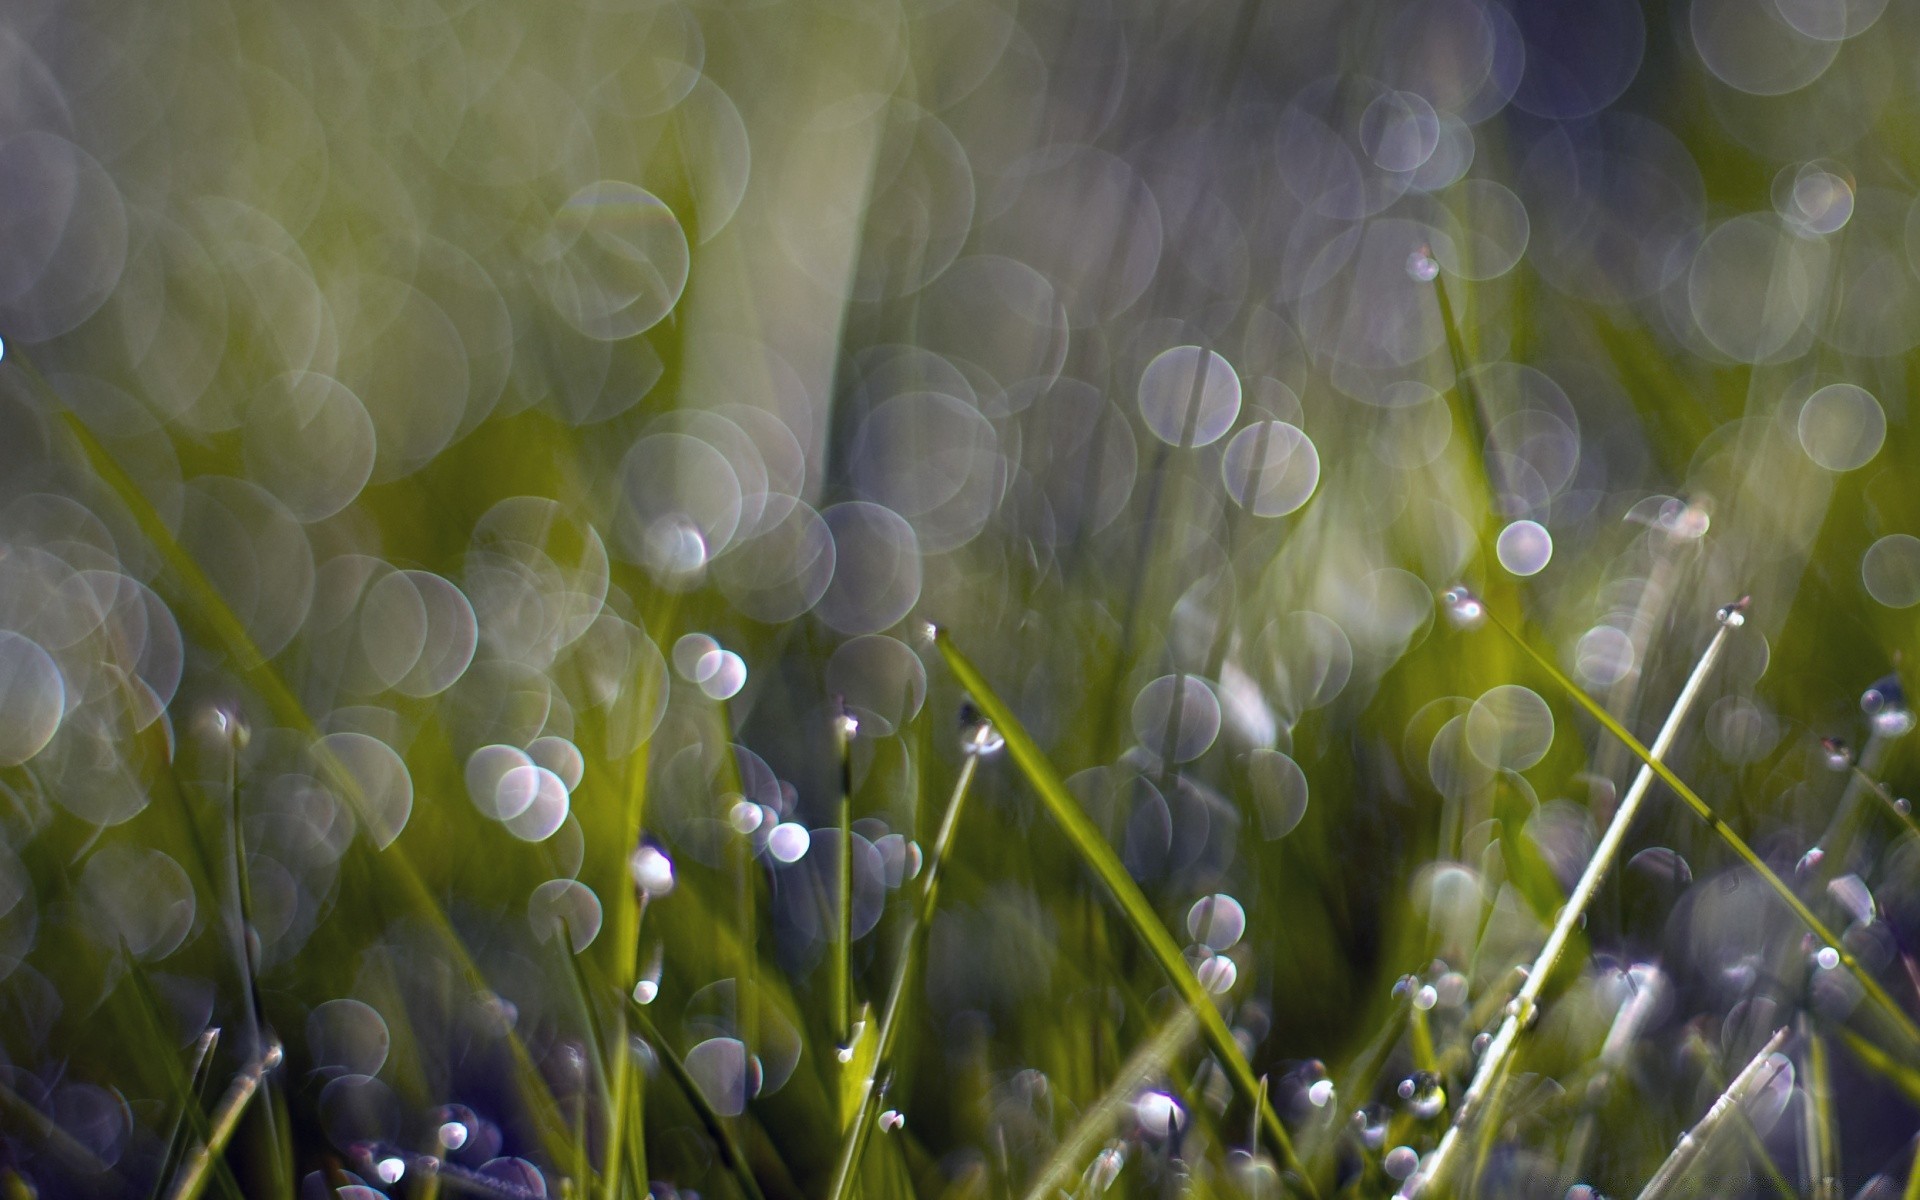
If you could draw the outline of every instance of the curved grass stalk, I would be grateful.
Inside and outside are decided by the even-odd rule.
[[[1184,1005],[1130,1055],[1100,1098],[1083,1113],[1067,1136],[1058,1145],[1024,1193],[1025,1200],[1051,1200],[1067,1189],[1076,1171],[1123,1119],[1136,1093],[1164,1070],[1167,1063],[1191,1043],[1200,1026],[1194,1009]]]
[[[170,1200],[195,1200],[205,1188],[215,1165],[231,1140],[248,1105],[261,1088],[266,1077],[282,1060],[283,1050],[276,1042],[263,1049],[260,1057],[236,1074],[215,1110],[210,1125],[209,1136],[197,1145],[185,1156],[169,1195]]]
[[[1882,1011],[1907,1042],[1909,1052],[1920,1057],[1920,1028],[1836,935],[1811,910],[1765,861],[1685,782],[1563,672],[1504,623],[1489,613],[1487,619],[1509,638],[1566,694],[1639,758],[1701,818],[1744,864],[1753,869],[1777,896],[1826,947],[1831,947],[1874,1005]]]
[[[940,870],[950,853],[960,814],[981,756],[968,752],[942,819],[908,930],[894,970],[866,1077],[859,1083],[860,1095],[844,1135],[829,1194],[830,1200],[841,1200],[850,1195],[873,1127],[880,1088],[878,1082],[888,1074],[905,1000],[936,906]]]
[[[1674,1149],[1639,1193],[1639,1200],[1662,1200],[1699,1160],[1719,1126],[1755,1093],[1772,1081],[1781,1068],[1776,1065],[1769,1070],[1769,1063],[1786,1039],[1788,1028],[1779,1028],[1720,1096],[1696,1125],[1683,1135]]]
[[[1259,1083],[1222,1017],[1213,997],[1201,986],[1177,944],[1102,835],[1067,789],[1064,781],[1012,711],[944,630],[935,630],[935,644],[959,682],[1006,741],[1007,750],[1081,859],[1108,889],[1125,918],[1188,1005],[1197,1013],[1210,1047],[1220,1059],[1237,1091],[1252,1105],[1286,1169],[1296,1173],[1300,1190],[1314,1200],[1320,1195],[1271,1104],[1263,1100]]]
[[[1508,1004],[1506,1015],[1481,1058],[1452,1123],[1420,1173],[1410,1179],[1406,1195],[1421,1186],[1430,1186],[1444,1179],[1460,1139],[1480,1117],[1488,1098],[1509,1069],[1523,1032],[1533,1024],[1540,997],[1618,853],[1628,831],[1648,793],[1659,758],[1667,752],[1718,659],[1734,623],[1728,620],[1720,625],[1689,676],[1624,797],[1513,1000]]]
[[[724,1162],[732,1172],[744,1195],[751,1200],[764,1200],[764,1196],[737,1142],[721,1117],[713,1108],[682,1062],[660,1034],[643,1007],[628,996],[625,1005],[632,1021],[646,1039],[712,1139]]]

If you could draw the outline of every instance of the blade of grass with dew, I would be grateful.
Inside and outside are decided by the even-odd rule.
[[[1012,711],[944,630],[935,630],[935,642],[951,671],[1005,740],[1008,751],[1084,863],[1096,874],[1184,1000],[1198,1013],[1209,1044],[1223,1062],[1239,1093],[1258,1108],[1261,1121],[1286,1167],[1297,1174],[1301,1190],[1318,1200],[1318,1190],[1295,1151],[1292,1141],[1270,1104],[1261,1102],[1259,1085],[1212,998],[1195,976],[1180,949],[1102,835],[1082,811],[1058,773]]]
[[[1532,1025],[1541,996],[1568,943],[1583,920],[1651,786],[1656,762],[1670,747],[1736,624],[1723,620],[1685,682],[1642,765],[1567,900],[1498,1029],[1482,1056],[1450,1126],[1421,1172],[1427,1184],[1443,1181],[1460,1137],[1472,1128],[1493,1090],[1508,1071],[1523,1032]]]
[[[250,635],[185,548],[180,545],[137,485],[87,427],[64,403],[30,362],[17,354],[8,357],[19,365],[42,398],[52,404],[91,467],[128,508],[139,527],[229,654],[242,677],[261,694],[276,717],[318,746],[319,730],[297,697],[253,643]],[[471,987],[482,988],[485,981],[442,909],[407,855],[397,844],[390,844],[381,855],[454,955],[459,970]],[[535,1122],[544,1149],[551,1153],[565,1150],[564,1120],[517,1031],[509,1031],[507,1039],[524,1095],[534,1106]],[[362,826],[368,826],[365,799],[350,772],[329,752],[315,755],[328,784],[344,798]]]
[[[1085,1163],[1125,1120],[1135,1094],[1166,1069],[1166,1065],[1190,1045],[1202,1024],[1193,1007],[1184,1004],[1129,1056],[1099,1099],[1087,1109],[1046,1160],[1024,1193],[1025,1200],[1049,1200],[1063,1191]]]
[[[612,1107],[609,1119],[608,1148],[609,1169],[604,1200],[619,1200],[620,1178],[631,1160],[641,1183],[646,1177],[644,1138],[637,1133],[643,1120],[644,1088],[635,1084],[631,1055],[626,1052],[627,1020],[624,1005],[617,1008],[612,1033],[615,1050],[610,1064]],[[615,893],[612,924],[617,988],[626,995],[637,982],[640,932],[644,911],[643,892],[629,880],[623,880]],[[638,845],[643,823],[648,749],[645,743],[630,756],[622,816],[623,839],[617,844],[628,854]]]
[[[959,819],[978,765],[979,755],[971,752],[966,757],[938,829],[890,984],[878,1031],[871,1040],[869,1062],[855,1076],[859,1093],[845,1128],[829,1197],[838,1200],[850,1195],[875,1119],[880,1080],[891,1067],[892,1053],[904,1004],[935,909],[941,871],[954,842]]]
[[[1842,964],[1907,1041],[1911,1052],[1920,1057],[1920,1027],[1798,896],[1735,831],[1697,793],[1593,699],[1520,635],[1489,612],[1487,619],[1517,646],[1539,669],[1608,732],[1623,743],[1693,810],[1746,865],[1753,869],[1822,943],[1836,951]]]
[[[724,1163],[733,1174],[743,1193],[750,1200],[764,1200],[764,1196],[736,1140],[723,1119],[713,1108],[683,1063],[660,1034],[643,1007],[628,997],[625,1005],[635,1025],[641,1032],[713,1141]]]
[[[857,727],[851,714],[837,704],[841,710],[835,722],[839,793],[837,815],[839,853],[836,872],[836,921],[832,949],[832,999],[836,1036],[843,1049],[851,1048],[854,1035],[851,954],[853,923],[852,815],[852,747]]]
[[[1677,1145],[1639,1193],[1639,1200],[1661,1200],[1700,1158],[1720,1125],[1737,1106],[1744,1105],[1750,1096],[1769,1083],[1782,1068],[1777,1066],[1769,1070],[1769,1064],[1787,1037],[1788,1029],[1783,1026],[1775,1032],[1696,1124],[1682,1136]]]

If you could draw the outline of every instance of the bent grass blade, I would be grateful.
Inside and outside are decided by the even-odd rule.
[[[1186,1004],[1197,1014],[1210,1047],[1221,1060],[1238,1093],[1258,1109],[1260,1120],[1286,1168],[1296,1173],[1300,1189],[1315,1200],[1320,1196],[1271,1104],[1263,1101],[1259,1083],[1211,997],[1187,964],[1181,950],[1102,835],[1067,789],[1064,781],[1006,703],[997,695],[975,665],[956,647],[946,630],[935,630],[935,642],[949,668],[989,721],[1004,737],[1008,751],[1084,863],[1094,872],[1115,900],[1127,922],[1154,957]]]

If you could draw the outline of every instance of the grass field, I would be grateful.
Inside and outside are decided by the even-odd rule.
[[[1883,0],[1423,0],[1375,4],[1102,0],[343,0],[335,4],[16,0],[0,23],[0,1197],[202,1197],[1258,1197],[1920,1197],[1920,842],[1906,693],[1920,592],[1920,458],[1906,398],[1920,335],[1920,16]]]

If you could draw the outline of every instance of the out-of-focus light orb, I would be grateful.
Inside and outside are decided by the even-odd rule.
[[[704,694],[715,700],[727,700],[738,694],[746,682],[747,669],[739,654],[728,650],[714,650],[704,656],[696,674],[700,676],[699,686]]]
[[[1222,893],[1202,897],[1191,906],[1186,919],[1189,935],[1212,951],[1223,952],[1238,943],[1246,929],[1247,919],[1243,906],[1232,896]]]
[[[761,826],[765,818],[764,810],[758,805],[743,799],[736,802],[729,811],[729,823],[738,832],[744,835],[753,833]]]
[[[12,631],[0,630],[0,765],[16,766],[31,758],[47,745],[57,731],[65,710],[66,692],[62,674],[50,655],[35,641]]]
[[[788,864],[796,862],[806,855],[810,847],[811,835],[805,826],[794,822],[783,822],[773,829],[767,840],[768,853],[778,862]]]
[[[1835,472],[1851,471],[1871,461],[1880,450],[1886,436],[1886,417],[1881,405],[1872,394],[1854,384],[1836,383],[1820,388],[1805,400],[1800,409],[1797,430],[1801,446],[1809,458],[1824,469]]]
[[[1861,566],[1862,582],[1867,592],[1876,602],[1891,608],[1907,608],[1920,603],[1920,538],[1905,534],[1890,534],[1875,541],[1863,555]]]
[[[1213,955],[1202,961],[1196,971],[1197,980],[1209,994],[1223,995],[1230,991],[1237,980],[1237,966],[1232,959],[1223,955]]]
[[[1499,534],[1496,543],[1496,552],[1501,566],[1514,575],[1525,577],[1537,574],[1547,566],[1553,554],[1553,543],[1550,533],[1538,522],[1526,519],[1511,522]]]
[[[1855,210],[1855,194],[1851,182],[1828,164],[1808,163],[1783,169],[1774,184],[1775,208],[1791,229],[1805,237],[1821,237],[1837,232],[1848,223]]]
[[[1369,157],[1384,170],[1400,173],[1416,170],[1432,156],[1439,144],[1441,133],[1440,120],[1433,107],[1425,98],[1414,92],[1388,91],[1378,96],[1362,114],[1359,125],[1360,140]]]
[[[1156,356],[1143,372],[1138,389],[1139,406],[1148,428],[1162,441],[1175,446],[1205,446],[1214,443],[1230,429],[1241,408],[1242,386],[1235,370],[1219,353],[1189,345],[1173,347]]]
[[[1605,686],[1618,682],[1632,671],[1636,655],[1631,639],[1625,632],[1613,625],[1601,624],[1589,629],[1579,640],[1575,648],[1575,667],[1580,676],[1588,683]]]
[[[1311,439],[1295,425],[1280,421],[1262,421],[1245,427],[1230,440],[1222,457],[1222,474],[1228,492],[1241,507],[1258,517],[1283,516],[1302,508],[1316,488],[1322,471],[1318,453]]]
[[[1150,682],[1137,694],[1132,710],[1132,725],[1141,745],[1154,755],[1164,755],[1172,762],[1187,762],[1197,758],[1213,745],[1220,731],[1222,714],[1218,699],[1205,681],[1191,675],[1164,675]]]

